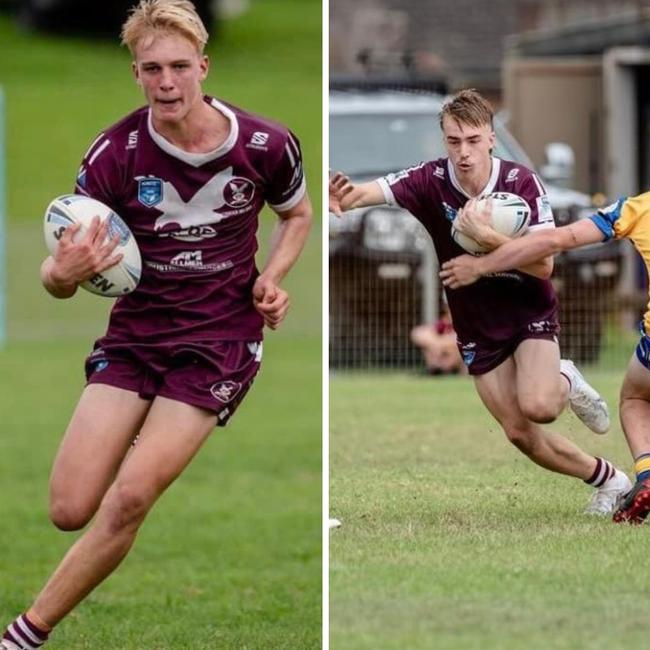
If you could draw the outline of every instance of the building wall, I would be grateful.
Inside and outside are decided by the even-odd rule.
[[[551,142],[564,142],[573,148],[576,160],[574,189],[590,193],[601,191],[605,188],[606,160],[603,138],[602,66],[600,57],[585,57],[581,58],[506,59],[504,66],[504,102],[510,116],[508,126],[539,169],[545,163],[545,146]]]

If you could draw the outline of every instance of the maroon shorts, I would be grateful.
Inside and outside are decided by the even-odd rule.
[[[221,341],[210,345],[189,344],[164,346],[96,347],[86,360],[85,370],[88,384],[105,384],[136,392],[142,398],[152,400],[157,395],[213,411],[217,414],[219,426],[224,426],[240,404],[252,384],[261,364],[262,342]]]
[[[518,346],[525,340],[530,339],[548,340],[558,342],[559,324],[555,321],[535,321],[522,328],[516,335],[506,341],[492,342],[463,342],[456,340],[459,350],[470,375],[482,375],[487,373],[499,366],[509,357],[513,355]]]

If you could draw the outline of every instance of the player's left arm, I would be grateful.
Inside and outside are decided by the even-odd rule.
[[[539,260],[551,257],[560,252],[603,241],[607,237],[592,219],[584,219],[563,227],[539,230],[524,237],[511,240],[500,246],[487,255],[481,257],[463,255],[444,263],[440,275],[443,281],[444,286],[453,289],[473,283],[482,276],[514,268],[525,268]]]
[[[277,329],[287,314],[290,304],[288,292],[280,287],[280,283],[296,262],[306,242],[311,227],[313,213],[310,200],[306,192],[296,205],[285,211],[275,211],[279,219],[272,236],[269,256],[263,269],[256,281],[253,288],[253,297],[255,307],[264,318],[265,324],[272,329]]]

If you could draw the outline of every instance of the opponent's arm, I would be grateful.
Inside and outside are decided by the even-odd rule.
[[[382,189],[376,181],[359,184],[352,183],[349,178],[340,172],[336,172],[329,180],[329,210],[337,216],[341,218],[343,212],[355,208],[385,204],[385,198]]]
[[[264,268],[254,284],[253,291],[254,306],[264,318],[266,325],[272,329],[276,329],[285,317],[290,305],[289,296],[286,291],[280,288],[279,284],[297,260],[306,242],[312,222],[312,205],[306,193],[297,205],[286,211],[277,212],[279,219],[278,224],[273,232],[269,255]]]
[[[46,258],[42,264],[40,272],[41,281],[46,290],[54,297],[63,299],[72,297],[76,292],[78,285],[119,262],[123,258],[122,254],[113,255],[115,249],[119,243],[119,234],[107,242],[108,221],[100,222],[99,217],[95,217],[83,238],[79,242],[74,242],[74,237],[81,227],[78,223],[65,229],[58,244],[55,254]]]
[[[558,228],[539,231],[518,239],[510,240],[487,255],[480,257],[463,255],[444,263],[440,275],[446,287],[453,289],[473,283],[482,276],[513,268],[521,268],[536,261],[556,254],[560,252],[603,241],[606,237],[591,219],[584,219],[575,223]]]
[[[488,249],[493,250],[512,240],[510,238],[496,231],[490,226],[491,218],[492,203],[489,198],[483,205],[483,209],[479,209],[477,199],[470,199],[460,211],[454,222],[454,226],[460,231],[472,238]],[[509,270],[514,268],[520,271],[541,279],[550,279],[553,269],[553,257],[549,256],[545,258],[537,259],[524,265],[508,266]]]

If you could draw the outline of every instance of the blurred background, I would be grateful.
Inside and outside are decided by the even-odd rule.
[[[352,4],[331,0],[331,166],[365,179],[444,154],[437,127],[432,125],[445,93],[474,86],[489,98],[497,111],[497,155],[534,167],[544,179],[558,225],[564,225],[621,196],[638,194],[650,186],[650,94],[647,89],[650,72],[650,3],[638,0],[613,3],[603,0],[495,0],[487,12],[485,4],[464,0],[449,4],[439,2],[374,0]],[[391,221],[385,210],[356,213],[348,223],[331,219],[331,355],[333,367],[416,367],[422,364],[420,353],[409,339],[410,328],[418,322],[437,322],[442,304],[439,287],[428,271],[436,262],[423,230],[408,217]],[[645,269],[627,241],[559,255],[554,281],[561,297],[562,345],[566,355],[581,363],[619,367],[627,358],[635,328],[647,301]],[[363,160],[357,143],[386,133],[384,145],[373,144],[372,168]],[[354,298],[349,287],[358,287]]]
[[[221,0],[196,3],[212,30],[208,51],[212,64],[204,90],[243,108],[287,124],[301,140],[309,189],[317,219],[304,254],[286,282],[293,303],[283,328],[266,336],[264,366],[251,393],[229,427],[218,431],[148,519],[131,560],[79,610],[74,622],[57,630],[52,648],[108,647],[157,648],[186,647],[188,622],[198,636],[193,647],[320,647],[321,523],[321,198],[322,8],[319,0]],[[20,545],[5,536],[0,543],[0,625],[25,607],[71,542],[70,536],[56,532],[47,520],[47,480],[54,453],[84,383],[82,363],[94,340],[104,332],[111,302],[81,291],[71,300],[57,301],[40,287],[39,266],[46,253],[42,230],[43,211],[53,197],[72,191],[81,157],[100,131],[145,103],[130,71],[131,58],[117,36],[131,1],[36,0],[24,2],[0,1],[0,82],[5,98],[6,223],[3,232],[7,255],[7,340],[0,352],[0,407],[4,433],[0,438],[0,513],[20,531]],[[276,216],[267,209],[261,215],[259,264],[263,263]]]

